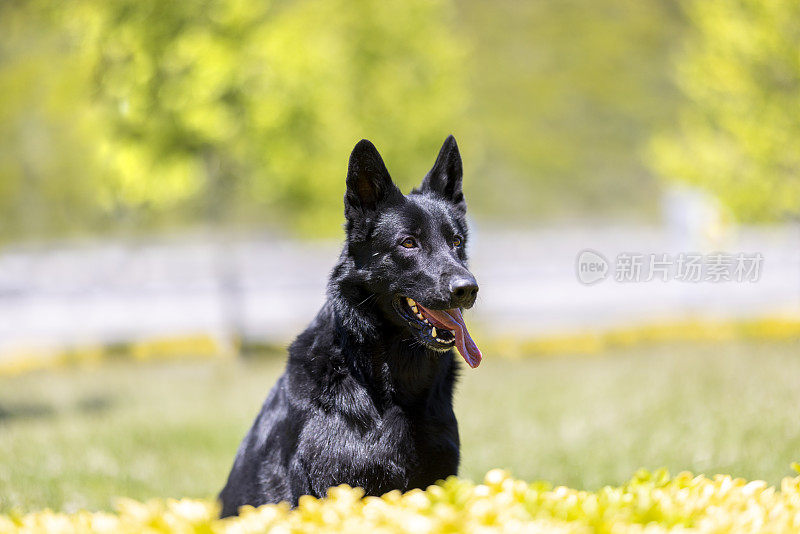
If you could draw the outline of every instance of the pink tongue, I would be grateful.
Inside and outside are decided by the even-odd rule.
[[[455,344],[458,351],[471,368],[476,368],[481,362],[482,354],[471,337],[464,322],[461,312],[458,308],[446,310],[430,310],[424,307],[419,306],[435,326],[441,328],[455,331]]]

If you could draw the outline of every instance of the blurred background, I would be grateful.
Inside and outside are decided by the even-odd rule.
[[[507,467],[517,476],[588,488],[623,482],[639,467],[726,473],[777,482],[800,457],[800,359],[800,150],[800,4],[789,0],[643,0],[492,2],[339,0],[41,1],[6,0],[0,4],[0,509],[107,509],[116,497],[213,496],[223,484],[237,445],[283,365],[284,348],[315,314],[342,241],[344,179],[349,152],[361,137],[375,142],[395,180],[406,192],[423,178],[446,135],[455,134],[461,149],[472,234],[469,250],[482,293],[466,319],[486,358],[479,369],[465,372],[457,404],[463,442],[461,475],[477,480],[491,467]],[[763,259],[757,280],[616,282],[613,260],[620,254],[759,254]],[[588,248],[609,259],[610,277],[585,286],[576,275],[578,254]]]

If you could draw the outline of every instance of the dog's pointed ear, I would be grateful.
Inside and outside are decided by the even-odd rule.
[[[456,206],[462,213],[466,213],[466,204],[462,190],[462,180],[463,172],[461,156],[455,139],[451,134],[444,142],[433,166],[424,178],[418,192],[432,192],[442,197]]]
[[[345,217],[349,219],[368,214],[377,210],[381,203],[402,194],[393,182],[378,151],[370,141],[363,139],[355,145],[350,157],[346,181],[345,208]]]

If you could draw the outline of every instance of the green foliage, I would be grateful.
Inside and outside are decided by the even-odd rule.
[[[448,134],[464,100],[459,42],[448,29],[446,1],[413,0],[396,4],[372,0],[306,0],[252,3],[239,0],[192,0],[187,2],[82,0],[57,6],[41,3],[13,3],[0,8],[0,32],[11,32],[5,61],[0,69],[0,114],[5,120],[1,157],[13,164],[4,165],[0,181],[9,204],[26,205],[20,191],[27,187],[43,198],[79,177],[93,193],[77,197],[106,214],[147,213],[175,218],[188,214],[214,220],[251,217],[276,220],[291,216],[314,233],[337,233],[341,218],[341,201],[348,152],[360,137],[370,137],[381,147],[399,182],[407,184],[431,164],[440,141]],[[54,136],[63,123],[66,133],[25,160],[16,162],[16,154],[26,154],[26,131],[36,140]],[[55,153],[53,166],[37,162],[43,152]],[[37,42],[43,35],[52,37],[45,45]],[[84,167],[69,168],[68,161]]]
[[[676,5],[673,1],[577,0],[550,2],[522,2],[503,0],[495,2],[467,2],[459,4],[464,22],[476,44],[470,65],[471,85],[474,95],[474,122],[480,126],[484,181],[478,184],[482,211],[506,215],[534,215],[542,218],[574,215],[595,220],[599,215],[650,217],[657,207],[658,183],[638,154],[653,129],[662,128],[672,120],[676,95],[665,68],[673,41],[683,23]]]
[[[742,220],[774,220],[798,213],[800,206],[800,108],[800,6],[796,1],[728,0],[712,1],[692,0],[685,5],[692,27],[677,65],[677,81],[687,100],[680,114],[680,126],[677,132],[656,137],[652,145],[652,166],[667,178],[690,183],[708,189],[719,197]]]
[[[98,170],[89,155],[92,142],[96,142],[97,116],[93,109],[86,105],[87,91],[85,82],[90,72],[89,66],[65,47],[64,36],[48,3],[35,0],[0,2],[0,241],[8,238],[73,230],[78,225],[97,224],[99,214],[94,196],[95,178]]]
[[[686,0],[684,14],[677,2],[610,0],[518,3],[506,0],[490,3],[474,1],[276,0],[254,4],[236,0],[190,0],[185,2],[77,0],[68,4],[42,0],[0,2],[0,238],[91,228],[205,221],[271,222],[318,235],[337,233],[341,222],[341,200],[347,153],[364,136],[377,143],[397,181],[407,188],[419,180],[446,134],[455,132],[464,149],[467,193],[473,213],[504,217],[653,214],[660,186],[650,169],[664,177],[708,188],[744,220],[771,220],[798,212],[800,109],[800,6],[788,0]],[[682,45],[677,59],[676,88],[669,77],[670,58],[677,43]],[[643,162],[640,149],[652,139]]]
[[[413,490],[403,494],[395,490],[380,497],[363,497],[363,490],[342,485],[331,489],[325,499],[301,497],[297,508],[291,511],[285,503],[257,508],[245,507],[239,517],[218,520],[216,503],[207,501],[179,500],[139,502],[121,499],[116,514],[81,512],[62,515],[47,511],[23,515],[0,516],[0,532],[40,533],[57,531],[64,533],[112,532],[185,532],[230,533],[258,532],[435,533],[454,532],[663,533],[689,529],[699,533],[738,532],[796,533],[800,514],[800,478],[784,478],[779,492],[762,481],[747,481],[719,475],[711,479],[685,472],[672,477],[664,470],[654,472],[640,471],[622,487],[605,487],[595,493],[516,480],[501,470],[491,470],[479,485],[453,477],[425,490]]]

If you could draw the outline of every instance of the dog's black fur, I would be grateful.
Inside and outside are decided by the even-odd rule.
[[[410,318],[404,305],[407,296],[430,309],[469,308],[474,303],[477,286],[466,266],[466,206],[462,192],[462,164],[456,141],[451,135],[445,142],[434,165],[419,187],[405,197],[392,181],[377,150],[368,140],[359,141],[350,157],[345,193],[346,241],[329,281],[327,301],[311,324],[290,346],[286,370],[273,388],[238,451],[226,485],[220,495],[223,517],[237,514],[240,506],[288,501],[294,506],[302,495],[324,496],[329,487],[345,483],[363,488],[368,495],[379,495],[394,489],[423,488],[458,472],[459,436],[451,401],[458,368],[451,346],[438,343]],[[452,292],[453,283],[466,280],[475,286],[472,292]]]

